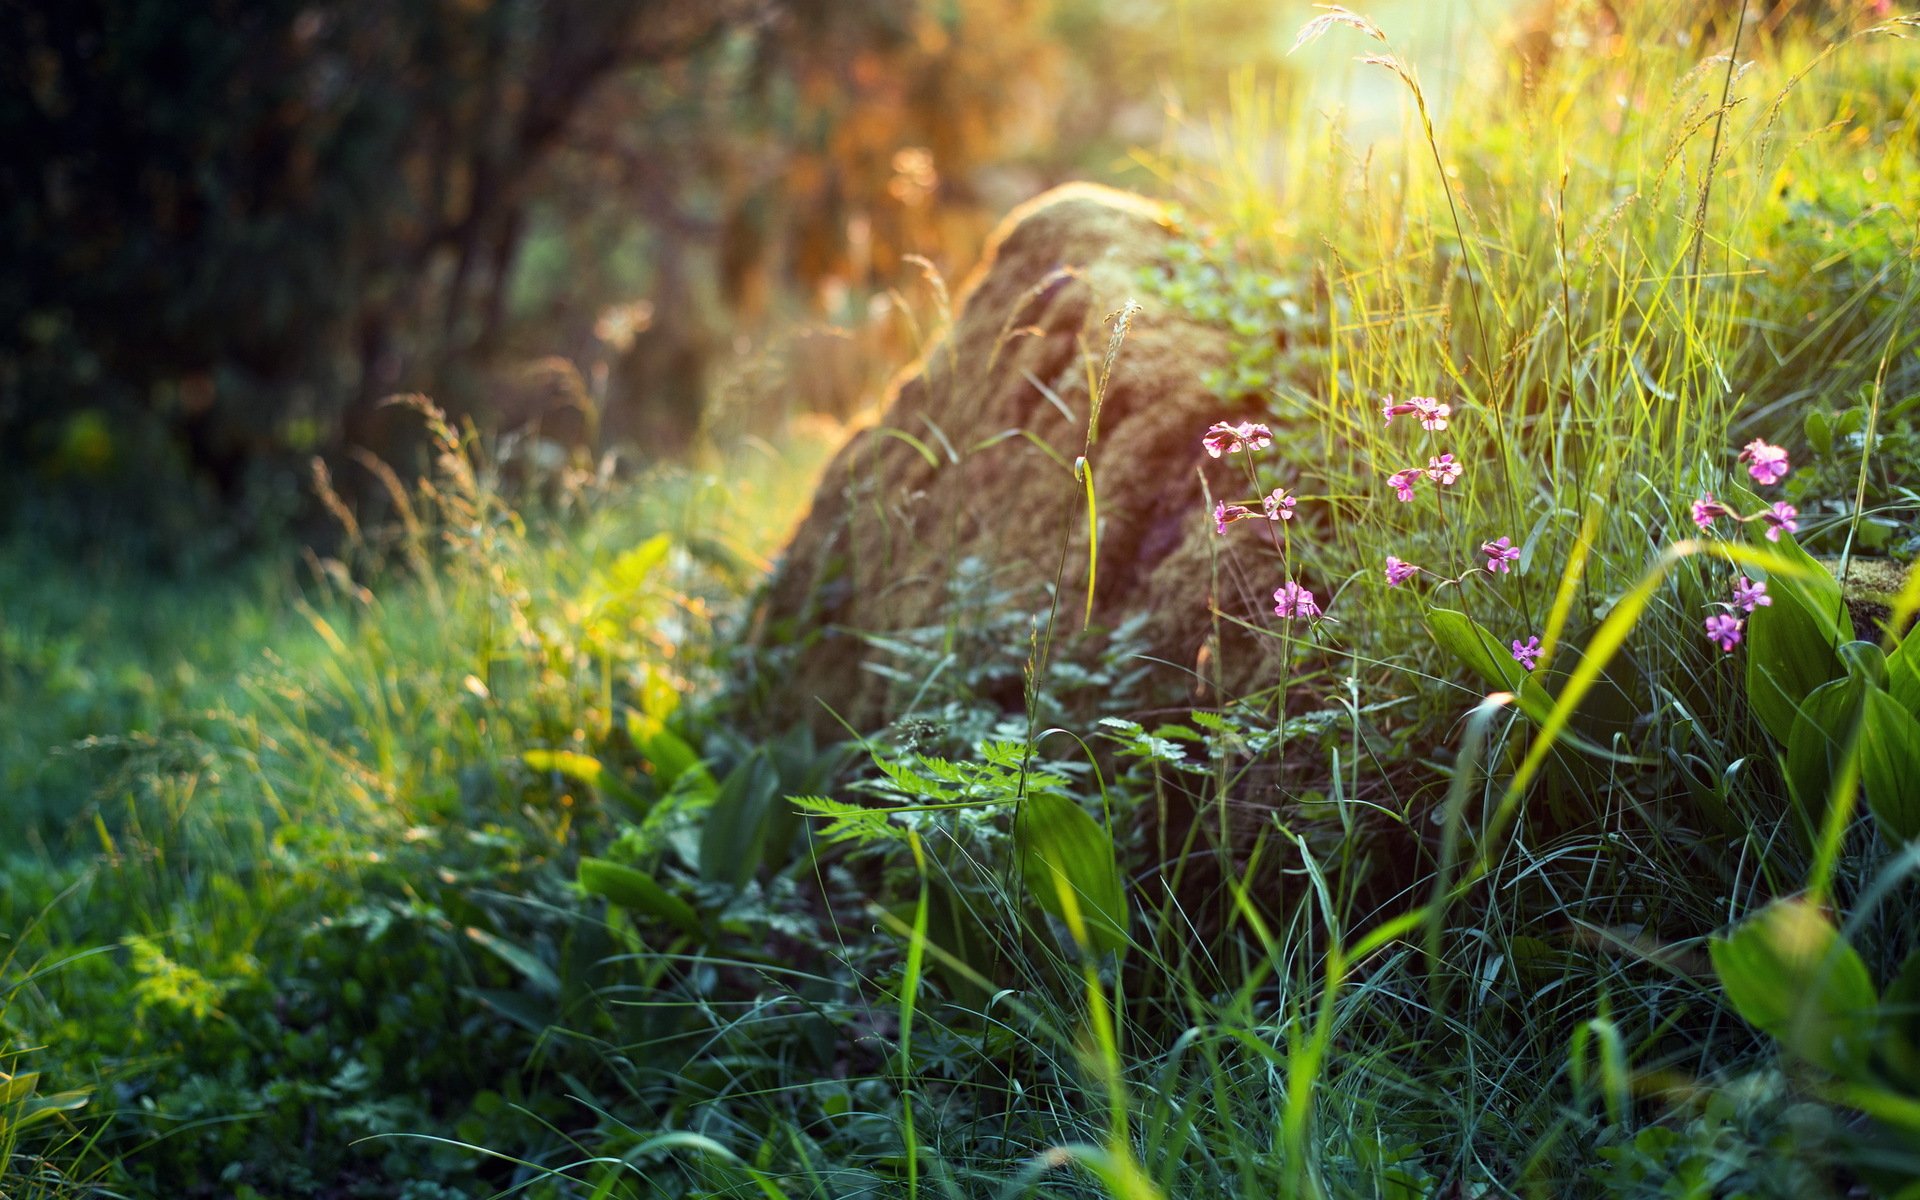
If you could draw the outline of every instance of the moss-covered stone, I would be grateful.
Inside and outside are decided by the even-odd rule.
[[[1890,558],[1856,555],[1846,564],[1846,573],[1842,577],[1840,556],[1823,557],[1818,560],[1841,582],[1843,597],[1847,605],[1857,637],[1868,640],[1879,640],[1892,613],[1893,607],[1912,567],[1903,565]],[[1914,620],[1910,617],[1906,623],[1908,630],[1914,626]]]
[[[1074,184],[1047,193],[1012,213],[993,238],[987,259],[960,293],[952,329],[893,384],[877,424],[858,433],[833,461],[761,599],[752,636],[758,645],[786,647],[767,719],[811,721],[826,735],[841,732],[822,702],[858,729],[872,729],[901,714],[917,689],[913,681],[889,677],[889,652],[867,637],[942,625],[950,611],[948,585],[956,564],[973,559],[993,581],[1006,612],[1040,612],[1065,554],[1056,660],[1098,653],[1099,639],[1065,637],[1080,628],[1087,573],[1085,500],[1069,469],[1033,444],[1041,439],[1067,464],[1083,452],[1091,386],[1110,341],[1110,316],[1139,295],[1140,272],[1161,262],[1172,232],[1165,212],[1150,201],[1106,188]],[[1274,640],[1245,636],[1228,622],[1225,654],[1209,649],[1216,628],[1210,607],[1263,625],[1274,581],[1250,539],[1214,539],[1203,492],[1201,435],[1210,423],[1231,416],[1200,380],[1231,357],[1225,334],[1171,311],[1149,306],[1134,317],[1109,379],[1091,459],[1097,487],[1100,531],[1093,625],[1111,628],[1144,612],[1146,650],[1157,660],[1147,692],[1152,702],[1183,706],[1218,669],[1228,687],[1244,687],[1269,669]],[[1205,471],[1214,489],[1246,490],[1231,459]],[[1017,684],[1001,699],[1011,709],[1021,702]]]

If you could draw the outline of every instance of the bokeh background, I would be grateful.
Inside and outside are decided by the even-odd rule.
[[[1248,111],[1262,105],[1306,119],[1341,110],[1358,139],[1397,132],[1404,106],[1390,79],[1338,55],[1285,56],[1311,5],[1213,0],[402,0],[376,5],[284,0],[82,0],[0,6],[0,430],[0,520],[70,546],[180,569],[325,528],[309,482],[316,455],[354,506],[382,506],[368,454],[410,470],[420,423],[384,400],[420,392],[480,429],[503,459],[581,455],[614,471],[724,438],[767,433],[801,412],[843,419],[872,403],[925,334],[926,281],[934,271],[957,286],[1003,212],[1057,182],[1086,177],[1165,194],[1219,147],[1284,188],[1285,162],[1245,136]],[[1548,10],[1503,0],[1395,1],[1371,9],[1423,63],[1439,104],[1461,72],[1514,70],[1511,48]]]

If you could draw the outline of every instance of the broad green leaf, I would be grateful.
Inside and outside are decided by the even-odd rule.
[[[647,665],[638,692],[640,712],[662,723],[670,718],[680,705],[681,695],[672,678],[668,673],[657,666]]]
[[[1818,908],[1799,898],[1778,900],[1740,924],[1729,936],[1710,940],[1710,957],[1730,1001],[1745,1019],[1780,1042],[1788,1052],[1837,1074],[1846,1075],[1866,1063],[1876,1025],[1878,998],[1863,961]]]
[[[1920,837],[1920,723],[1884,690],[1872,689],[1866,693],[1860,741],[1860,771],[1868,806],[1888,840],[1898,845]]]
[[[1831,415],[1823,408],[1809,409],[1804,419],[1804,430],[1809,444],[1819,456],[1826,456],[1831,452],[1833,437],[1833,421]]]
[[[0,1072],[0,1107],[6,1107],[22,1101],[33,1093],[40,1077],[40,1072],[24,1072],[11,1076]]]
[[[485,930],[470,926],[464,930],[468,938],[490,951],[518,973],[537,991],[548,996],[558,995],[561,989],[560,980],[552,968],[530,951]]]
[[[1841,643],[1836,649],[1836,655],[1849,675],[1859,678],[1872,687],[1885,688],[1889,681],[1886,656],[1879,646],[1871,642],[1859,640]]]
[[[1756,608],[1748,619],[1748,653],[1747,686],[1749,701],[1763,727],[1780,744],[1790,740],[1797,708],[1814,689],[1846,673],[1835,648],[1854,637],[1837,580],[1788,538],[1783,538],[1774,551],[1779,557],[1802,568],[1804,575],[1752,569],[1767,577],[1770,605]]]
[[[603,764],[591,756],[575,752],[541,749],[523,751],[522,761],[529,768],[538,772],[558,774],[593,788],[600,786],[606,774]]]
[[[1920,718],[1920,636],[1909,633],[1887,659],[1888,689],[1895,700],[1909,713]],[[1920,578],[1920,568],[1914,572],[1915,578]]]
[[[698,913],[682,899],[668,892],[650,875],[640,870],[604,859],[588,857],[581,860],[578,873],[579,884],[586,893],[603,897],[614,905],[661,919],[686,933],[699,936],[701,929]]]
[[[1858,724],[1867,689],[1862,680],[1849,676],[1830,681],[1813,690],[1798,707],[1787,743],[1786,766],[1790,795],[1810,821],[1809,828],[1817,827],[1844,755]]]
[[[1881,1010],[1883,1025],[1889,1035],[1886,1053],[1912,1086],[1920,1090],[1920,948],[1907,956],[1883,995]]]
[[[1862,1112],[1882,1126],[1905,1130],[1920,1137],[1920,1099],[1886,1088],[1863,1084],[1843,1084],[1832,1089],[1828,1094],[1839,1103]],[[1885,1193],[1895,1200],[1914,1200],[1920,1194],[1910,1185],[1900,1191]]]
[[[459,993],[479,1002],[503,1017],[531,1033],[541,1035],[554,1026],[557,1014],[554,1004],[514,989],[461,987]]]
[[[1111,837],[1077,804],[1059,793],[1032,792],[1021,801],[1015,820],[1014,835],[1020,869],[1030,891],[1043,909],[1071,925],[1068,903],[1063,902],[1062,889],[1070,890],[1072,909],[1077,913],[1092,950],[1122,952],[1127,948],[1128,907]]]
[[[764,751],[757,751],[736,767],[721,782],[709,808],[701,831],[700,854],[701,878],[744,887],[766,859],[768,829],[780,783]]]
[[[1519,709],[1538,724],[1544,721],[1553,708],[1553,699],[1541,684],[1513,657],[1508,643],[1504,643],[1464,614],[1451,610],[1435,608],[1427,612],[1426,623],[1434,641],[1461,661],[1487,683],[1513,694]]]
[[[10,1083],[27,1082],[25,1086],[0,1103],[0,1144],[4,1144],[40,1122],[52,1119],[59,1114],[83,1108],[91,1100],[92,1092],[85,1090],[75,1089],[44,1095],[31,1095],[39,1075],[35,1072],[15,1076],[11,1081],[0,1073],[0,1092],[6,1091]]]
[[[597,759],[585,754],[570,751],[535,749],[522,752],[522,762],[532,770],[557,774],[581,784],[637,812],[645,811],[648,802]]]
[[[697,770],[704,773],[705,767],[700,755],[683,739],[667,726],[663,718],[644,711],[629,708],[625,720],[627,733],[635,748],[653,768],[653,778],[662,792],[670,790],[683,774]]]

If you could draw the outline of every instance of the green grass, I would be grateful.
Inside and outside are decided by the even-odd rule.
[[[1332,622],[1271,625],[1290,670],[1274,687],[1151,729],[1128,723],[1126,645],[1093,666],[1047,665],[1021,612],[969,633],[1033,655],[1026,714],[992,708],[990,656],[931,673],[926,711],[845,751],[738,723],[739,699],[779,663],[740,648],[741,595],[759,577],[822,447],[738,447],[712,464],[613,487],[554,480],[560,501],[516,512],[451,430],[430,487],[396,490],[397,526],[346,535],[337,558],[220,589],[44,570],[46,547],[10,546],[0,697],[28,714],[0,733],[0,779],[21,795],[0,904],[0,1066],[92,1098],[24,1130],[0,1103],[0,1149],[25,1195],[452,1196],[1735,1196],[1909,1195],[1920,1166],[1899,1139],[1897,1044],[1856,1091],[1741,1019],[1708,948],[1746,915],[1814,883],[1899,1030],[1898,976],[1920,922],[1912,852],[1896,853],[1844,783],[1796,808],[1747,688],[1763,617],[1739,656],[1713,650],[1700,625],[1739,562],[1787,595],[1797,560],[1725,526],[1697,543],[1688,504],[1704,490],[1746,504],[1738,447],[1755,436],[1789,445],[1799,465],[1782,488],[1817,551],[1897,550],[1917,511],[1906,399],[1920,393],[1914,235],[1920,219],[1920,58],[1888,34],[1770,42],[1736,79],[1650,15],[1612,50],[1562,55],[1547,73],[1456,92],[1433,130],[1421,126],[1420,62],[1374,66],[1407,102],[1408,136],[1368,154],[1248,81],[1211,141],[1188,133],[1148,160],[1187,209],[1187,237],[1143,289],[1137,323],[1178,307],[1240,335],[1221,406],[1285,430],[1247,485],[1300,495],[1273,573],[1314,587]],[[1449,451],[1467,467],[1458,484],[1396,503],[1386,476]],[[1436,395],[1453,406],[1445,432],[1379,419],[1382,396]],[[1468,575],[1480,543],[1505,535],[1523,550],[1512,576]],[[1860,407],[1859,428],[1819,450],[1806,414]],[[1337,25],[1299,55],[1392,51]],[[1537,634],[1548,665],[1524,680],[1504,647]],[[1390,553],[1427,572],[1395,590],[1380,573]]]

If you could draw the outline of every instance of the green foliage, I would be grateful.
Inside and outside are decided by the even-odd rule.
[[[1833,1072],[1847,1074],[1866,1067],[1875,1037],[1878,996],[1863,962],[1817,908],[1802,900],[1778,900],[1725,937],[1714,939],[1710,946],[1713,964],[1731,1003],[1750,1022],[1780,1040],[1793,1054]]]
[[[1128,905],[1115,859],[1113,839],[1078,805],[1067,797],[1044,791],[1032,790],[1018,803],[1012,834],[1021,876],[1040,907],[1064,922],[1075,942],[1099,953],[1123,953],[1128,944]]]
[[[1897,464],[1920,461],[1920,429],[1915,423],[1920,411],[1920,396],[1884,397],[1876,413],[1871,392],[1849,406],[1823,399],[1806,413],[1802,427],[1809,454],[1792,477],[1788,490],[1797,505],[1830,511],[1836,517],[1817,548],[1836,554],[1846,548],[1850,537],[1855,550],[1910,559],[1920,552],[1920,543],[1896,514],[1911,498],[1909,482],[1902,477]],[[1869,445],[1868,423],[1874,425]]]
[[[1750,705],[1766,730],[1779,742],[1788,742],[1799,707],[1816,688],[1840,677],[1845,672],[1836,652],[1839,645],[1852,639],[1853,631],[1838,584],[1828,572],[1792,543],[1783,539],[1781,553],[1805,572],[1791,578],[1777,574],[1766,577],[1772,604],[1756,609],[1749,619],[1749,662],[1747,670],[1747,692]]]
[[[1142,613],[1080,666],[1041,654],[1032,582],[953,563],[943,623],[883,635],[903,716],[845,746],[766,724],[755,691],[779,680],[780,654],[739,648],[740,588],[779,532],[767,514],[804,484],[735,462],[606,488],[577,480],[562,505],[516,512],[471,442],[429,413],[440,468],[410,523],[348,539],[272,612],[230,620],[244,666],[212,686],[107,682],[85,653],[98,621],[51,586],[7,626],[0,687],[50,702],[3,742],[7,772],[99,727],[141,734],[46,788],[45,853],[6,860],[0,1152],[52,1164],[44,1192],[243,1196],[1127,1196],[1898,1196],[1913,1186],[1920,985],[1912,787],[1920,681],[1914,640],[1860,643],[1830,576],[1790,540],[1761,547],[1687,519],[1699,493],[1738,498],[1736,447],[1804,393],[1833,401],[1825,445],[1850,446],[1844,406],[1903,327],[1893,224],[1910,229],[1909,60],[1862,42],[1821,63],[1793,37],[1723,85],[1773,104],[1721,107],[1698,47],[1640,28],[1631,65],[1656,86],[1625,96],[1605,44],[1530,76],[1533,99],[1470,97],[1395,169],[1300,151],[1295,195],[1223,195],[1249,178],[1237,166],[1173,176],[1196,209],[1153,294],[1216,321],[1236,345],[1221,397],[1271,405],[1275,463],[1302,495],[1281,565],[1321,586],[1329,620],[1237,630],[1283,646],[1273,678],[1200,707],[1146,700]],[[1892,405],[1851,466],[1890,481],[1869,514],[1800,494],[1808,542],[1909,509]],[[1700,616],[1723,611],[1732,568],[1769,585],[1733,655],[1705,644]],[[1402,506],[1382,477],[1447,448],[1473,473]],[[1379,395],[1447,394],[1455,428],[1381,431]],[[1833,100],[1816,68],[1858,108],[1864,137],[1825,137]],[[168,627],[109,656],[158,678]],[[1511,574],[1490,576],[1472,548],[1504,535],[1522,551]],[[1398,590],[1379,579],[1388,552],[1424,568]],[[1507,649],[1535,635],[1551,652],[1532,674]],[[1864,207],[1868,165],[1902,223]],[[1884,397],[1909,394],[1913,365],[1894,354]],[[1690,271],[1704,209],[1706,257],[1747,265]],[[1390,56],[1383,82],[1419,88],[1413,64]],[[1326,37],[1376,31],[1330,9]]]
[[[1542,685],[1483,627],[1461,613],[1436,608],[1427,610],[1425,620],[1435,641],[1489,685],[1514,693],[1520,709],[1535,721],[1545,721],[1554,703]]]

